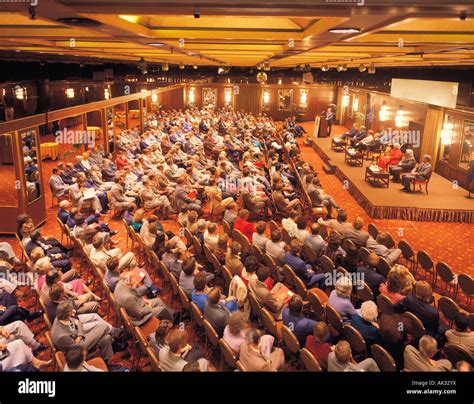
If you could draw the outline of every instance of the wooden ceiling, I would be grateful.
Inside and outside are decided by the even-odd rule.
[[[104,61],[137,61],[143,57],[147,62],[195,65],[255,66],[268,61],[272,67],[293,67],[302,63],[315,67],[345,64],[350,67],[373,63],[376,67],[387,66],[435,66],[474,65],[474,2],[470,0],[447,1],[431,0],[279,0],[269,1],[247,0],[168,1],[158,0],[39,0],[35,9],[36,19],[31,19],[27,3],[5,1],[0,4],[0,54],[22,53],[60,56],[64,58]],[[101,23],[94,26],[73,26],[58,22],[59,18],[90,18]],[[328,32],[335,28],[358,28],[360,33],[345,34]],[[461,12],[466,12],[468,18],[460,19]]]

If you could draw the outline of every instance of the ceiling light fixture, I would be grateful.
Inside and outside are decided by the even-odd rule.
[[[321,68],[322,71],[325,72],[329,71],[329,66],[327,65],[322,65]]]
[[[162,71],[168,71],[169,69],[169,65],[168,63],[164,63],[162,66]]]
[[[347,34],[360,33],[361,31],[361,29],[357,28],[332,28],[334,29],[330,29],[328,32],[336,34]]]
[[[375,65],[372,63],[371,63],[368,69],[368,74],[375,74],[376,70]]]
[[[165,46],[165,44],[160,42],[151,42],[153,43],[148,43],[149,46],[160,47]]]
[[[367,70],[367,66],[363,65],[365,64],[360,64],[358,68],[359,72],[361,72],[361,73],[366,71]]]

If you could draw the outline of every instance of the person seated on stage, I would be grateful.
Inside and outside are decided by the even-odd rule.
[[[423,335],[420,340],[418,349],[411,345],[407,345],[404,352],[404,366],[408,371],[419,372],[435,372],[452,371],[452,365],[450,361],[446,359],[436,360],[432,359],[438,351],[438,342],[431,335]]]
[[[356,150],[361,151],[365,150],[372,151],[378,151],[381,145],[380,138],[381,137],[380,133],[376,133],[372,135],[370,135],[365,138],[357,145],[356,146]]]
[[[411,149],[407,149],[401,159],[399,163],[395,166],[389,166],[389,172],[392,176],[392,180],[395,182],[399,181],[401,174],[410,173],[414,169],[416,165],[416,161],[414,157],[413,150]]]
[[[352,350],[349,342],[342,340],[336,344],[333,352],[329,353],[328,358],[328,372],[380,372],[380,370],[373,358],[369,358],[365,359],[358,363],[352,358]]]
[[[65,352],[72,347],[79,346],[87,352],[90,352],[97,347],[99,347],[101,356],[110,370],[118,369],[118,365],[111,365],[108,363],[114,354],[114,347],[118,350],[123,350],[127,347],[117,341],[123,334],[124,330],[119,328],[115,328],[103,319],[96,313],[85,314],[77,315],[71,303],[66,301],[60,303],[57,309],[57,313],[51,331],[51,337],[55,346],[60,351]]]
[[[335,289],[329,294],[328,304],[337,311],[338,311],[341,316],[344,323],[350,323],[351,316],[355,314],[360,314],[360,309],[356,310],[351,301],[351,297],[353,284],[350,277],[346,276],[341,276],[343,277],[338,278],[335,284]]]
[[[397,166],[401,159],[403,154],[402,153],[400,149],[400,145],[399,143],[395,143],[391,147],[389,152],[386,152],[382,154],[379,158],[377,162],[377,164],[383,171],[387,170],[390,166]]]
[[[432,304],[434,299],[432,289],[429,283],[425,281],[417,281],[415,285],[415,294],[406,296],[405,298],[394,305],[393,308],[396,312],[403,313],[408,311],[417,316],[423,324],[428,334],[440,340],[444,335],[448,328],[444,323],[440,322],[440,316],[438,311]]]
[[[393,247],[389,248],[390,238],[389,234],[386,232],[380,232],[375,239],[371,237],[368,238],[366,246],[367,249],[388,260],[391,265],[395,264],[398,260],[402,253],[402,251],[398,248]]]
[[[375,138],[373,130],[369,130],[364,138],[359,141],[352,140],[351,141],[351,146],[355,148],[356,150],[361,151],[367,149],[368,144],[370,144]]]
[[[350,138],[348,139],[352,139],[359,134],[359,125],[358,123],[354,123],[351,129],[347,132],[344,133],[339,137],[344,140],[348,137]]]
[[[344,239],[348,239],[354,242],[358,246],[363,246],[365,247],[370,236],[369,233],[363,230],[364,222],[362,218],[358,216],[354,219],[353,227],[346,230],[344,234]]]
[[[472,358],[474,358],[474,332],[470,328],[470,320],[469,315],[465,312],[460,312],[455,315],[454,321],[455,325],[455,329],[451,329],[447,330],[445,334],[448,344],[454,344],[463,347],[470,352]]]
[[[325,279],[325,275],[321,273],[317,274],[313,270],[311,265],[306,263],[300,256],[303,244],[298,240],[291,240],[290,246],[290,250],[285,255],[285,263],[290,266],[298,277],[303,281],[307,288],[312,288],[319,284]]]
[[[359,131],[350,141],[351,147],[353,147],[361,141],[367,136],[367,131],[365,126],[361,126]]]
[[[428,181],[430,179],[433,169],[431,162],[431,156],[425,155],[423,158],[422,163],[419,165],[408,174],[402,174],[401,178],[403,186],[400,191],[407,192],[411,192],[411,182],[420,180],[424,181]]]
[[[283,188],[283,182],[279,182],[274,185],[274,190],[272,194],[276,209],[284,214],[289,214],[292,210],[296,210],[300,213],[302,209],[301,201],[297,198],[291,200],[284,195]]]
[[[327,211],[327,218],[331,218],[333,209],[341,209],[337,203],[332,196],[326,193],[322,187],[318,176],[312,178],[311,183],[307,188],[307,192],[312,202],[313,207],[321,206],[321,205],[325,207]]]

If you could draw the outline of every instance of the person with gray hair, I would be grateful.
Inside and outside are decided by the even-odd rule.
[[[419,342],[419,349],[417,349],[411,345],[406,346],[404,353],[404,363],[405,369],[412,371],[431,372],[452,371],[452,365],[449,360],[445,359],[437,360],[438,361],[432,359],[437,352],[438,348],[438,342],[432,336],[424,335]]]
[[[432,174],[433,168],[431,164],[431,156],[427,155],[424,155],[421,164],[414,169],[408,174],[402,174],[402,180],[403,188],[401,188],[401,191],[406,192],[411,192],[410,186],[412,181],[420,180],[425,181],[429,181]]]
[[[351,301],[352,286],[353,286],[351,278],[342,274],[337,280],[335,284],[335,289],[331,292],[328,300],[328,304],[333,308],[340,313],[342,318],[345,323],[349,323],[352,315],[360,314],[360,309],[356,310]],[[334,271],[327,274],[325,282],[328,283],[327,281],[334,277],[336,273]]]
[[[416,165],[416,161],[414,157],[413,149],[407,149],[404,156],[401,159],[399,163],[395,166],[389,166],[389,171],[392,176],[392,181],[399,181],[401,174],[410,172],[414,169]]]
[[[351,315],[351,325],[360,332],[368,346],[378,342],[380,338],[379,333],[379,326],[377,322],[378,314],[378,308],[376,304],[372,301],[366,301],[362,303],[360,310],[360,315]]]

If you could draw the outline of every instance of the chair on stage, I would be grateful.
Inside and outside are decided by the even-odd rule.
[[[420,193],[422,190],[422,185],[426,186],[425,187],[425,193],[428,194],[428,187],[432,174],[430,173],[427,179],[414,179],[411,181],[412,187],[412,192],[415,192],[417,185],[419,188]]]

